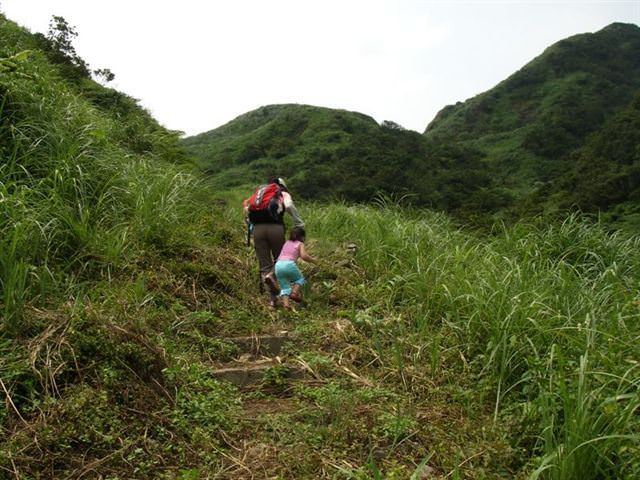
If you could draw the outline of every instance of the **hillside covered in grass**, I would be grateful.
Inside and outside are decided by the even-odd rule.
[[[177,134],[164,129],[130,97],[102,86],[75,69],[74,59],[63,56],[61,61],[72,73],[50,59],[46,50],[41,49],[43,39],[28,32],[0,16],[0,154],[2,158],[2,206],[0,250],[5,325],[20,330],[22,307],[29,298],[45,298],[66,283],[66,278],[82,274],[83,270],[102,271],[119,262],[141,242],[164,242],[168,240],[166,229],[181,213],[178,207],[184,200],[175,198],[179,189],[194,180],[174,163],[184,157],[179,147]]]
[[[292,180],[303,198],[330,199],[338,198],[369,203],[381,193],[408,197],[412,203],[452,211],[472,211],[485,212],[501,201],[499,190],[492,190],[493,183],[478,156],[467,149],[427,142],[421,135],[389,121],[379,125],[371,118],[359,113],[304,105],[268,105],[240,116],[222,127],[184,140],[185,147],[205,172],[218,178],[220,183],[229,186],[262,181],[274,171]]]
[[[245,181],[261,181],[267,173],[278,172],[295,180],[303,196],[319,199],[336,197],[359,202],[371,200],[377,193],[408,196],[413,203],[454,213],[464,218],[511,217],[578,208],[591,212],[615,210],[614,217],[630,217],[638,208],[638,166],[636,125],[632,120],[640,93],[640,28],[636,25],[615,23],[596,33],[578,35],[558,42],[494,88],[471,99],[444,108],[421,136],[387,120],[379,125],[372,119],[359,113],[300,105],[273,105],[260,108],[236,118],[220,128],[185,139],[184,144],[203,169],[230,186]],[[608,143],[611,148],[594,149],[592,145]],[[599,184],[608,186],[600,193]],[[579,182],[579,193],[573,188]]]
[[[130,97],[95,83],[68,50],[51,53],[55,45],[50,38],[33,35],[0,14],[0,478],[78,478],[100,469],[102,476],[146,476],[145,463],[155,440],[165,460],[174,465],[186,464],[184,446],[172,453],[167,451],[168,438],[191,438],[193,405],[201,401],[196,387],[189,398],[174,399],[190,381],[172,359],[169,371],[167,358],[174,358],[170,348],[152,339],[148,324],[171,329],[175,318],[141,313],[151,300],[145,294],[147,282],[167,292],[162,302],[169,311],[184,311],[177,299],[184,295],[196,303],[210,297],[197,297],[200,275],[187,259],[196,255],[214,255],[212,251],[193,253],[189,233],[197,228],[193,206],[198,191],[197,180],[183,165],[177,134],[163,128]],[[149,419],[163,411],[169,424],[163,425]],[[221,285],[211,273],[208,285]],[[115,456],[117,467],[106,461]]]
[[[503,478],[564,480],[636,478],[640,475],[639,374],[640,261],[638,240],[609,233],[598,223],[574,215],[559,223],[539,221],[495,226],[486,236],[458,228],[447,215],[381,201],[367,207],[338,203],[298,203],[309,230],[308,250],[321,260],[318,266],[303,266],[309,284],[298,312],[270,311],[256,284],[257,268],[252,250],[246,247],[239,202],[248,193],[242,188],[221,190],[185,166],[176,133],[166,131],[130,98],[93,82],[74,57],[53,55],[44,42],[0,15],[0,478],[318,479]],[[252,387],[236,386],[215,376],[221,367],[248,363],[233,339],[285,332],[292,338]],[[615,121],[626,125],[634,119],[631,112]],[[295,380],[289,374],[293,367],[303,374]]]

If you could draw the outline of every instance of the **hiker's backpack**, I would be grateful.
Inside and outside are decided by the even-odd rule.
[[[249,200],[248,211],[249,209],[249,220],[253,223],[282,223],[284,210],[282,207],[283,200],[282,191],[279,185],[274,182],[269,184],[258,187]]]

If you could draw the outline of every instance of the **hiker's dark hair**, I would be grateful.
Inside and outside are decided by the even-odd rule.
[[[304,228],[302,227],[294,227],[290,232],[289,236],[289,240],[292,241],[297,241],[304,242],[306,237],[306,233]]]

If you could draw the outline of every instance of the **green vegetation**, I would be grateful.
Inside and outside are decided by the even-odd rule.
[[[174,132],[165,131],[131,99],[57,64],[29,33],[0,16],[0,478],[313,478],[356,479],[483,478],[598,479],[637,478],[640,474],[639,374],[640,260],[638,239],[609,233],[600,223],[575,215],[558,224],[541,218],[508,226],[497,223],[486,235],[460,229],[445,215],[381,200],[367,207],[336,203],[298,203],[309,229],[309,250],[322,260],[320,266],[306,266],[308,304],[297,313],[272,312],[258,296],[254,255],[246,248],[239,204],[251,187],[220,191],[191,171]],[[333,133],[347,132],[363,152],[381,150],[391,158],[412,140],[417,148],[440,152],[440,159],[483,170],[455,148],[424,144],[421,135],[346,112],[285,106],[270,119],[228,124],[221,146],[235,162],[218,180],[239,184],[231,175],[259,166],[260,176],[271,166],[258,160],[244,164],[238,160],[246,138],[281,124],[279,119],[298,113],[322,136],[321,121],[335,122]],[[241,390],[214,378],[213,368],[240,353],[226,337],[284,330],[294,330],[298,337],[280,355],[307,371],[307,379],[289,383],[287,365],[272,365],[257,388]],[[613,147],[621,149],[616,174],[622,185],[632,181],[637,103],[607,122],[611,136],[594,137],[577,153],[576,174],[585,180],[574,193],[588,197],[594,186],[581,169],[591,169],[588,159]],[[434,174],[439,201],[454,203],[467,183],[451,168]],[[289,155],[280,166],[291,165],[293,191],[314,185]],[[304,133],[287,130],[297,152],[305,152]],[[348,183],[338,183],[328,195],[348,195]],[[353,241],[358,247],[354,256],[344,246]],[[265,132],[265,148],[275,148]]]
[[[367,207],[309,205],[302,211],[314,233],[310,248],[324,260],[321,267],[310,269],[309,307],[297,316],[268,315],[259,301],[251,300],[251,252],[243,251],[239,212],[220,204],[213,236],[202,235],[180,257],[161,255],[131,267],[110,284],[97,285],[66,328],[38,341],[40,356],[63,338],[87,376],[79,389],[62,382],[80,381],[58,373],[52,377],[61,394],[52,393],[43,413],[33,413],[35,433],[48,452],[37,461],[57,457],[55,473],[80,472],[94,460],[103,460],[99,472],[130,477],[188,474],[198,478],[225,474],[241,476],[250,472],[285,478],[409,478],[424,460],[436,475],[458,478],[632,478],[638,474],[638,342],[638,243],[606,233],[600,226],[574,217],[557,226],[523,223],[482,238],[459,230],[444,216],[387,205]],[[208,378],[208,361],[230,355],[217,339],[228,334],[283,328],[296,328],[301,340],[287,353],[306,365],[314,380],[287,388],[278,369],[268,372],[263,393],[240,394]],[[23,450],[34,434],[9,412],[17,431],[7,449],[20,472],[28,472],[33,449]],[[353,240],[359,247],[355,259],[339,246]],[[15,393],[24,416],[30,414],[27,401]],[[74,407],[87,412],[79,418],[63,416]],[[44,414],[55,438],[36,420]],[[170,395],[154,390],[154,377]],[[107,433],[114,441],[95,436],[94,430]],[[101,375],[90,381],[92,368]],[[90,452],[85,465],[80,458]]]
[[[399,197],[406,196],[412,204],[447,211],[468,222],[490,225],[495,219],[511,220],[545,212],[555,212],[578,208],[588,212],[607,211],[615,225],[636,228],[637,200],[637,127],[629,117],[635,114],[640,87],[640,28],[634,24],[613,24],[594,34],[577,35],[557,43],[494,88],[471,99],[444,108],[421,136],[390,121],[378,125],[373,119],[358,113],[301,105],[270,105],[245,114],[219,128],[184,140],[184,144],[204,171],[216,177],[222,185],[235,186],[251,179],[256,182],[275,171],[293,180],[304,197],[323,200],[336,198],[368,203],[379,193]],[[597,183],[606,183],[606,192],[599,193]],[[580,183],[581,194],[574,191],[576,182]]]
[[[576,35],[554,44],[538,57],[492,89],[466,101],[445,107],[425,130],[425,137],[436,142],[452,142],[480,151],[484,156],[488,173],[517,200],[513,205],[520,212],[539,212],[543,209],[553,209],[573,203],[591,212],[633,199],[628,187],[613,200],[605,193],[602,201],[574,194],[573,189],[576,176],[574,170],[575,156],[579,155],[584,163],[592,164],[592,177],[596,171],[615,176],[610,170],[616,164],[629,162],[618,157],[621,152],[615,149],[593,155],[584,149],[577,153],[586,143],[597,143],[591,137],[608,138],[613,131],[614,117],[627,115],[640,91],[640,62],[637,52],[640,48],[640,28],[632,24],[614,23],[596,33]],[[638,148],[637,135],[624,140],[631,149]],[[638,187],[637,178],[627,177],[634,185]],[[555,192],[553,200],[546,199],[550,192]],[[591,195],[597,194],[591,185]]]
[[[123,126],[118,115],[107,115],[57,76],[59,71],[50,65],[39,50],[34,50],[33,37],[1,17],[0,64],[4,70],[0,83],[0,140],[2,159],[2,194],[3,213],[0,223],[2,234],[1,258],[4,301],[5,329],[12,330],[19,327],[23,303],[29,298],[46,297],[65,282],[59,276],[81,275],[88,269],[104,272],[125,258],[135,242],[169,242],[168,229],[186,210],[189,197],[180,195],[194,180],[185,173],[166,164],[160,168],[153,165],[157,161],[172,159],[171,151],[178,148],[176,135],[157,127],[158,142],[143,155],[126,138],[149,136],[146,127],[132,121]],[[145,119],[148,115],[139,108],[129,116]],[[107,89],[93,83],[92,91],[110,93]]]
[[[210,439],[233,406],[228,388],[212,380],[207,370],[188,361],[189,349],[201,344],[193,339],[210,319],[188,316],[188,310],[178,299],[182,295],[199,305],[197,283],[216,290],[216,272],[187,270],[191,237],[198,227],[193,206],[199,191],[197,178],[175,163],[181,156],[176,134],[163,129],[128,97],[95,84],[90,78],[71,79],[38,48],[39,40],[0,15],[0,284],[0,467],[2,477],[54,478],[82,476],[98,467],[113,477],[125,468],[129,475],[146,476],[159,462],[150,450],[178,465],[188,452],[174,446],[170,439],[182,438],[199,448],[196,457],[208,455],[213,447]],[[159,296],[150,299],[146,293],[148,283],[154,284]],[[171,350],[184,343],[183,355],[176,359]]]
[[[570,159],[572,166],[570,174],[563,182],[560,189],[571,192],[567,199],[589,211],[609,211],[607,216],[610,221],[621,224],[629,230],[640,231],[640,94],[632,104],[607,121],[601,131],[591,136],[583,147],[573,153]]]
[[[375,363],[378,375],[394,382],[412,412],[423,402],[427,391],[445,391],[466,403],[467,413],[491,408],[495,428],[509,426],[508,442],[513,449],[508,477],[529,472],[530,478],[633,478],[638,475],[639,426],[638,421],[638,338],[640,258],[638,240],[628,240],[608,233],[599,225],[574,216],[559,225],[546,225],[543,220],[497,229],[488,237],[476,237],[455,229],[444,216],[392,207],[333,207],[313,209],[310,222],[322,240],[353,241],[362,246],[356,260],[366,273],[365,283],[352,289],[338,281],[331,289],[358,301],[343,313],[370,347],[362,363]],[[471,479],[498,474],[481,473],[477,459],[467,473]],[[432,460],[443,461],[440,452],[434,450]]]
[[[290,179],[305,198],[328,200],[336,198],[359,202],[370,202],[381,192],[396,196],[405,196],[415,205],[426,205],[472,216],[481,215],[504,203],[503,193],[492,187],[493,183],[478,155],[468,149],[428,142],[418,133],[406,130],[390,121],[379,125],[371,118],[358,113],[303,105],[270,105],[245,114],[215,130],[185,139],[184,144],[205,172],[213,175],[219,184],[229,187],[245,184],[249,179],[257,183],[276,171]]]

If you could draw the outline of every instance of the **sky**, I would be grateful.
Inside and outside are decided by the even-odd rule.
[[[529,62],[551,44],[571,35],[598,30],[615,21],[640,24],[640,0],[614,1],[554,1],[298,0],[109,0],[0,0],[0,12],[33,32],[46,32],[51,15],[61,15],[79,32],[74,44],[78,53],[94,68],[110,68],[117,78],[108,85],[136,98],[166,127],[191,135],[212,129],[264,104],[299,103],[357,111],[370,115],[378,121],[389,120],[421,133],[442,107],[486,91]]]

